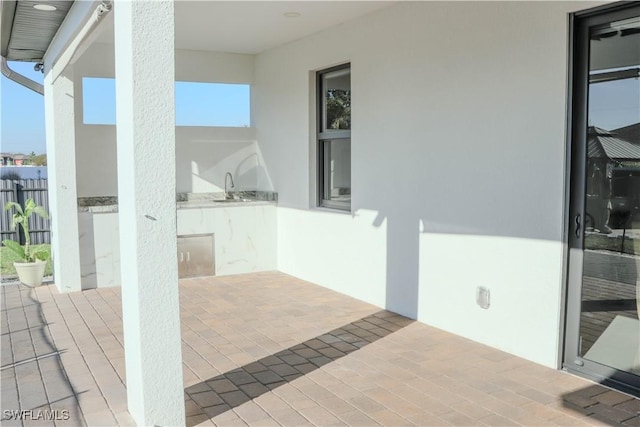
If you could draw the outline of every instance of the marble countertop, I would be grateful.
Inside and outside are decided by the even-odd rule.
[[[195,201],[177,202],[177,209],[186,209],[209,208],[241,207],[242,206],[271,205],[275,205],[277,203],[274,201],[260,200],[245,200],[229,201],[213,200],[211,201]]]
[[[241,191],[234,194],[234,201],[229,201],[225,200],[224,193],[178,193],[176,199],[176,205],[177,209],[219,208],[264,205],[275,205],[277,202],[277,193],[264,191]],[[101,213],[110,213],[118,211],[118,201],[116,196],[103,196],[99,197],[86,197],[78,198],[78,208],[79,212]]]

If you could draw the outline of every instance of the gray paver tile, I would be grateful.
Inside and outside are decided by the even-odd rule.
[[[353,426],[369,426],[380,425],[374,420],[365,414],[357,410],[344,413],[337,416],[348,425]]]
[[[340,422],[338,418],[332,414],[326,409],[322,407],[318,406],[312,406],[310,407],[301,409],[300,414],[310,421],[313,425],[320,426],[335,425]]]
[[[251,384],[241,385],[240,388],[243,392],[251,398],[257,397],[269,391],[267,387],[259,383],[249,383]]]
[[[626,427],[640,427],[640,415],[638,415],[633,417],[628,420],[623,421],[622,424],[623,425]]]
[[[244,371],[240,371],[238,372],[233,372],[225,374],[225,377],[237,386],[251,383],[256,381],[254,377],[253,377],[248,373]]]
[[[614,405],[614,408],[621,410],[623,410],[633,414],[640,414],[640,399],[631,399],[619,404]]]
[[[190,427],[198,425],[204,422],[209,419],[209,416],[205,414],[198,414],[200,415],[187,416],[186,419],[186,426]]]
[[[104,426],[106,427],[111,426],[118,425],[117,421],[114,416],[110,411],[106,410],[107,411],[95,412],[91,411],[85,415],[86,421],[89,426],[97,426],[95,427]]]
[[[318,367],[320,367],[332,362],[332,359],[325,356],[318,356],[320,357],[316,357],[309,359],[309,362],[313,364]]]
[[[225,403],[232,407],[236,407],[242,404],[251,400],[246,394],[239,390],[237,391],[233,391],[221,394],[219,396]]]
[[[519,426],[520,424],[510,419],[504,417],[497,414],[493,414],[486,417],[481,418],[479,421],[489,426]]]
[[[592,398],[598,402],[610,406],[614,406],[626,402],[635,400],[631,396],[615,391],[611,390],[601,394],[600,394]]]
[[[629,413],[627,411],[619,410],[600,403],[588,409],[592,412],[596,418],[607,420],[612,420],[619,423],[630,419]]]
[[[206,383],[199,383],[188,387],[188,389],[187,390],[189,394],[201,393],[209,391],[211,391],[212,388]]]
[[[211,381],[206,382],[209,387],[213,390],[218,393],[223,393],[238,390],[238,387],[226,378],[221,378],[219,379],[215,379]]]
[[[230,406],[226,404],[219,404],[221,405],[216,405],[209,407],[203,409],[204,412],[208,417],[213,418],[231,410]]]
[[[287,364],[281,364],[277,365],[274,365],[270,366],[270,370],[282,377],[299,374],[299,371]]]
[[[270,419],[270,415],[259,406],[253,402],[249,402],[238,407],[233,410],[248,424],[251,425],[260,425],[262,420]]]
[[[257,373],[260,372],[267,371],[268,369],[266,366],[259,362],[255,362],[244,366],[243,369],[247,372],[251,374]]]
[[[301,364],[307,363],[307,359],[296,354],[292,354],[288,355],[280,356],[278,357],[285,362],[287,364],[293,366]]]
[[[307,363],[303,364],[294,366],[296,367],[294,368],[304,374],[306,374],[313,371],[317,369],[318,367],[310,363]]]
[[[212,391],[197,393],[190,395],[191,399],[201,408],[205,408],[213,406],[222,404],[224,403],[220,396],[224,396],[216,393]]]
[[[313,340],[306,341],[305,344],[312,349],[316,349],[325,348],[329,346],[328,344],[318,339],[311,339]]]
[[[271,370],[267,371],[261,372],[259,372],[252,375],[262,384],[265,385],[275,383],[282,381],[282,377]]]
[[[283,426],[307,426],[312,425],[309,421],[296,411],[292,409],[286,409],[284,410],[276,411],[270,414],[275,420]]]
[[[302,346],[304,347],[295,350],[295,353],[300,356],[306,359],[314,357],[317,357],[321,355],[319,352],[309,347],[305,346]]]

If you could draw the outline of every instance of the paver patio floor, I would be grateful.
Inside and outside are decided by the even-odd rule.
[[[182,280],[180,284],[182,342],[187,425],[593,425],[618,425],[640,427],[640,400],[563,372],[550,369],[420,323],[276,271],[233,276]],[[2,425],[133,425],[126,403],[120,292],[118,287],[60,295],[53,285],[31,289],[21,285],[2,285]],[[32,411],[22,414],[22,420],[11,419],[17,410]],[[46,422],[47,414],[60,419]]]

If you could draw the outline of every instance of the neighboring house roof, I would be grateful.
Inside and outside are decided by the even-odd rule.
[[[32,1],[28,0],[3,0],[0,4],[0,54],[10,61],[40,62],[74,1],[64,0]],[[53,11],[45,11],[34,8],[34,5],[43,3],[57,8]]]
[[[589,127],[588,138],[588,158],[606,158],[618,160],[640,160],[640,146],[621,138],[614,132],[595,127]]]
[[[4,152],[6,153],[0,153],[0,157],[4,158],[19,159],[25,159],[29,157],[29,156],[24,154],[18,153],[8,153]]]
[[[640,144],[640,122],[638,123],[619,128],[612,131],[619,137],[628,141],[632,142],[636,144]]]

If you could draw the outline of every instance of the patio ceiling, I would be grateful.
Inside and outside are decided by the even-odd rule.
[[[599,39],[593,39],[591,42],[591,60],[590,67],[591,71],[597,71],[638,66],[640,63],[640,21],[633,30],[635,32],[621,33],[617,36]]]
[[[396,3],[391,1],[204,1],[177,0],[175,4],[176,48],[181,49],[254,54],[285,44]],[[1,54],[9,60],[40,62],[54,35],[73,4],[71,0],[3,0],[0,8],[1,32],[0,42]],[[638,60],[637,42],[640,34],[636,33],[624,39],[629,43],[618,50],[612,50],[606,38],[597,41],[592,45],[593,50],[607,52],[598,56],[602,63],[592,64],[592,69],[597,70],[636,65]],[[108,15],[95,41],[109,44],[113,43],[113,17]],[[34,5],[42,3],[55,6],[57,10],[52,12],[35,9]]]
[[[388,6],[396,2],[384,1],[175,1],[176,48],[185,49],[237,53],[254,54],[282,45]],[[102,32],[96,42],[113,44],[113,29],[112,20],[108,19]],[[297,15],[290,18],[284,14]]]
[[[284,44],[388,6],[395,2],[385,1],[200,1],[178,0],[175,4],[176,48],[196,50],[254,54]],[[2,55],[9,60],[37,62],[41,61],[49,45],[74,2],[67,0],[18,1],[5,0],[0,7],[2,24],[0,42]],[[113,44],[113,17],[109,16],[100,30],[96,42]],[[37,10],[34,5],[44,3],[57,7],[55,11]]]

